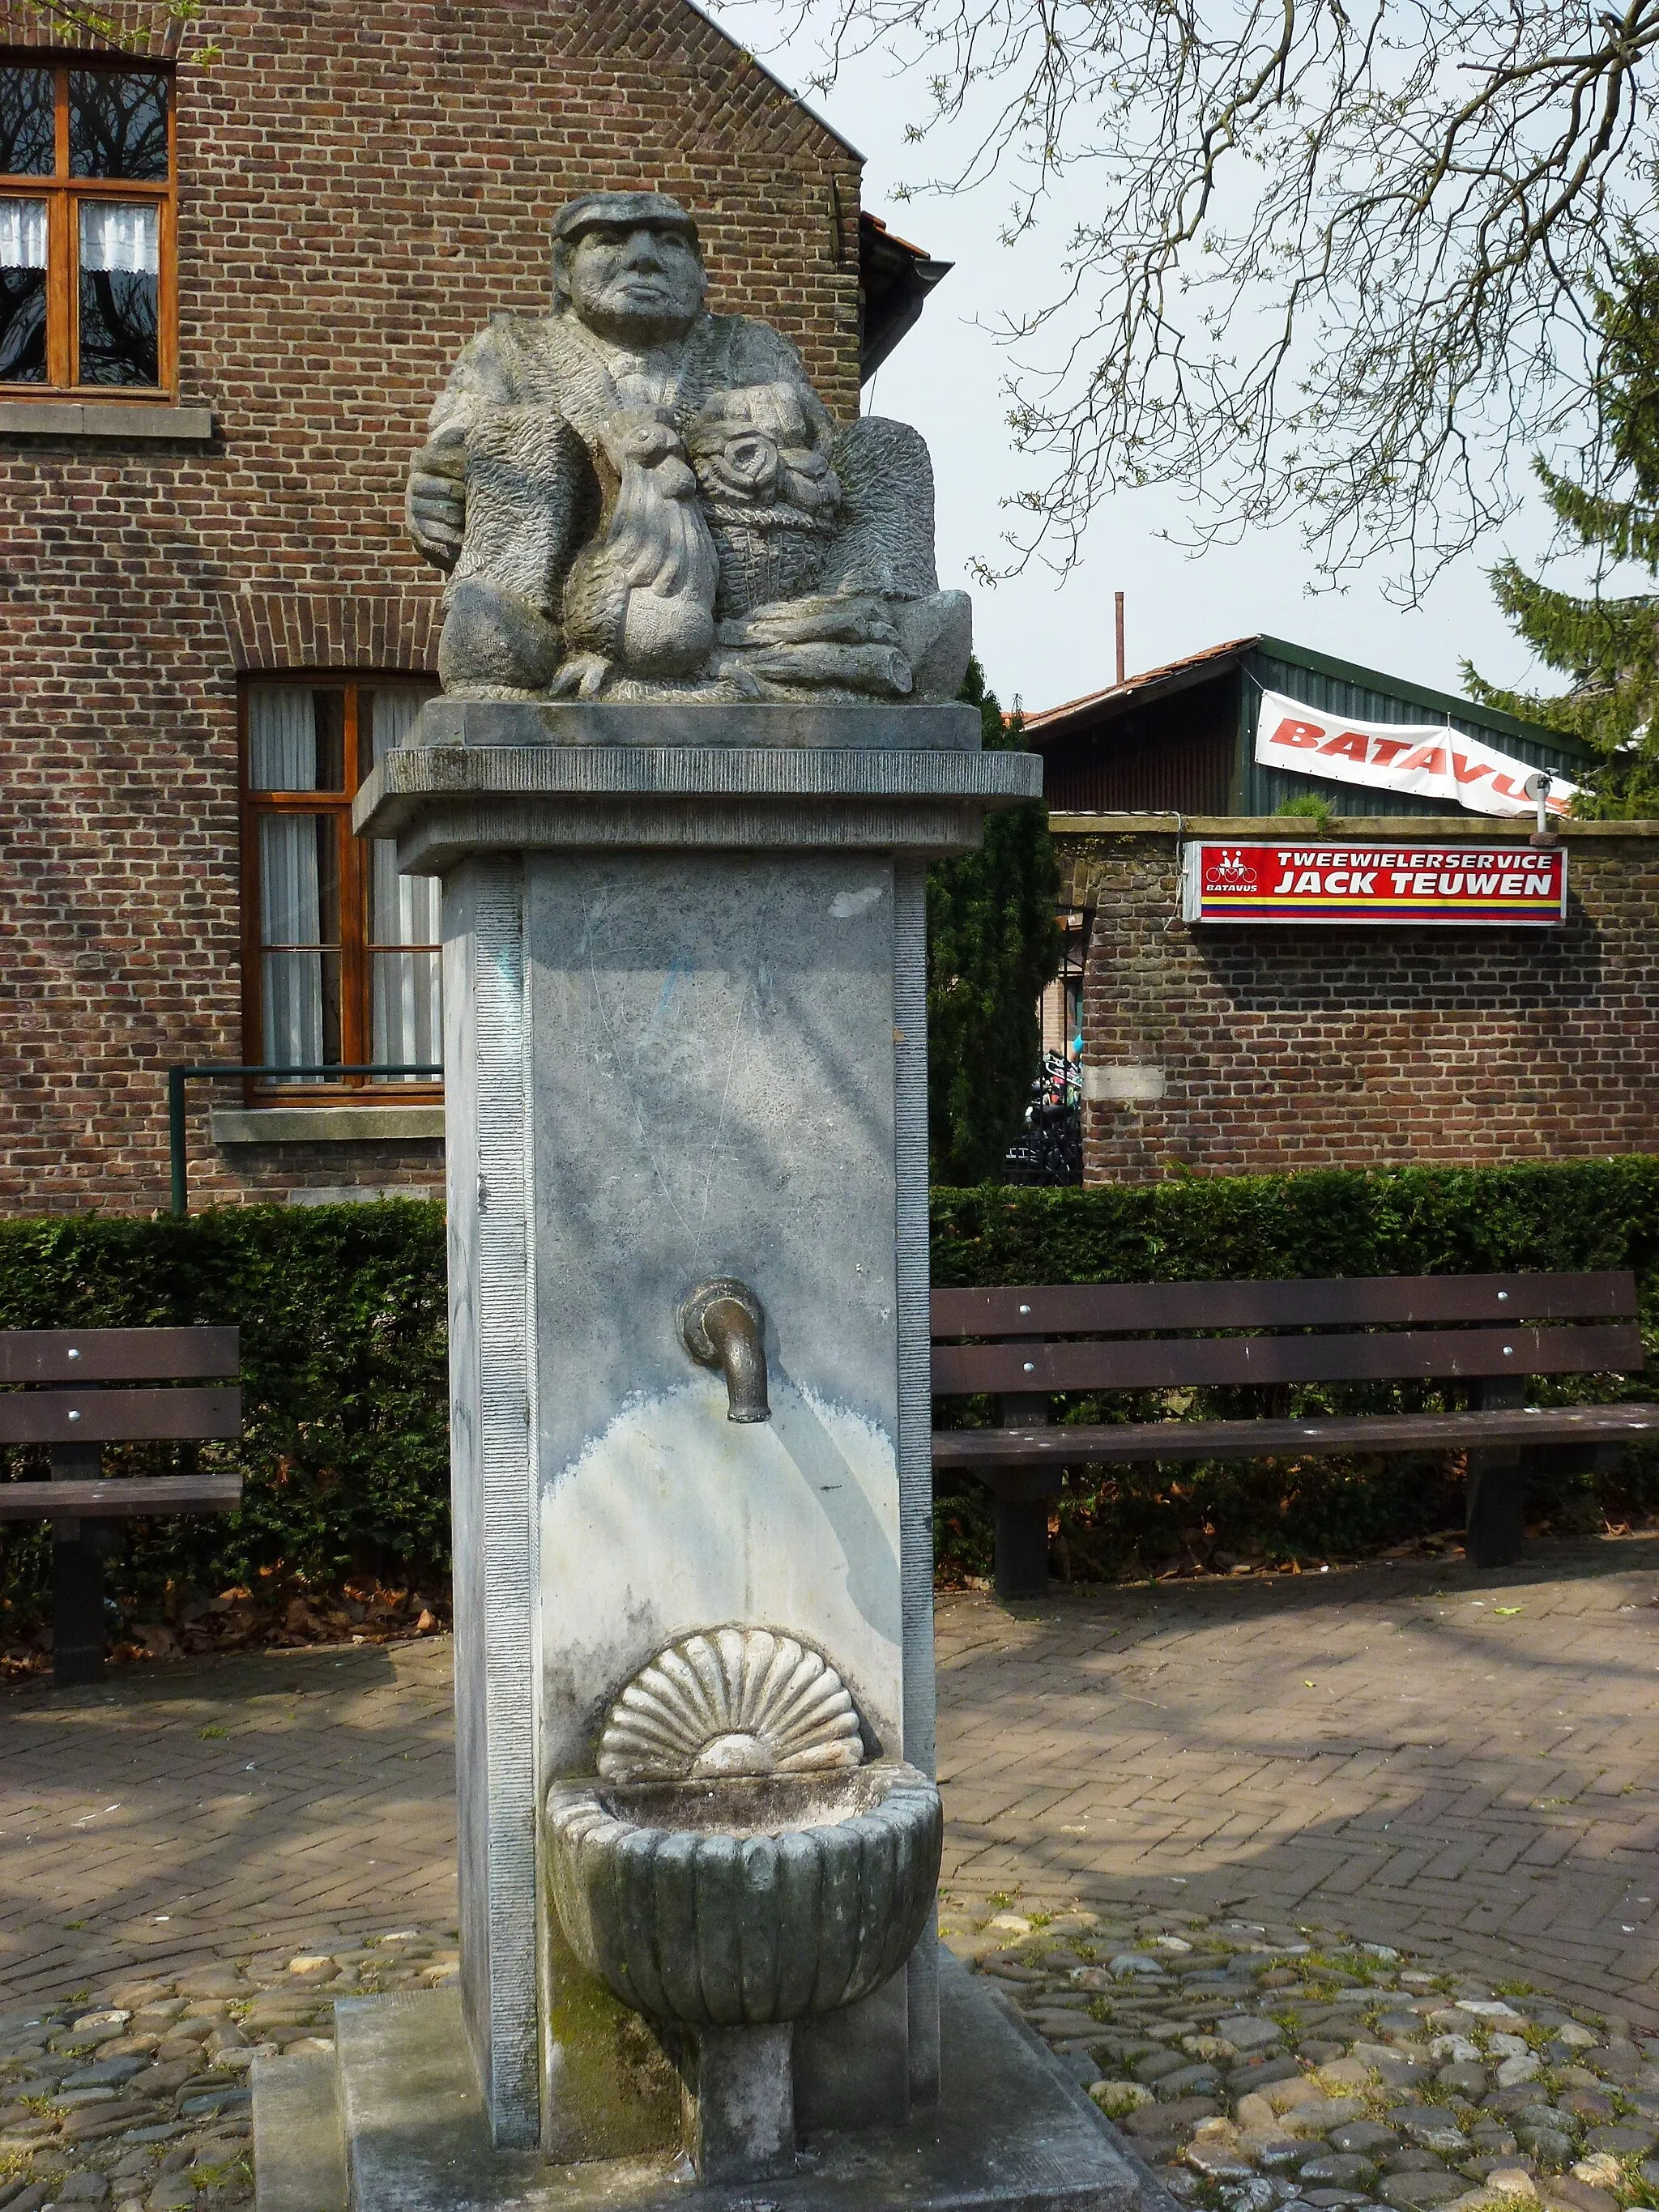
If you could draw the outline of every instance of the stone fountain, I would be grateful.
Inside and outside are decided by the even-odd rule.
[[[981,750],[977,712],[954,702],[970,647],[969,602],[936,585],[930,460],[915,431],[874,417],[833,425],[787,342],[763,322],[708,313],[693,219],[659,195],[590,194],[555,219],[553,314],[498,318],[463,352],[410,475],[410,529],[448,579],[440,663],[445,690],[360,794],[357,827],[443,884],[462,1977],[459,1989],[339,2003],[335,2051],[255,2067],[260,2212],[409,2212],[463,2205],[652,2205],[691,2191],[716,2207],[1131,2205],[1143,2185],[1101,2117],[998,2000],[939,1954],[933,1930],[942,1818],[933,1774],[924,906],[927,862],[976,842],[985,812],[1040,792],[1034,758]]]

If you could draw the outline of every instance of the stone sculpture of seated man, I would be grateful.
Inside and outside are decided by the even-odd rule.
[[[438,662],[445,689],[460,696],[908,701],[954,697],[970,650],[968,597],[937,589],[932,472],[925,443],[908,425],[864,416],[836,431],[790,343],[764,322],[705,310],[706,277],[694,221],[678,202],[655,193],[592,193],[565,205],[553,222],[555,312],[544,319],[501,313],[462,351],[409,478],[409,526],[424,556],[450,573]]]

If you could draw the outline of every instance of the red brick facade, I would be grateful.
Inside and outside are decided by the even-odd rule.
[[[1143,1181],[1182,1167],[1207,1174],[1432,1164],[1463,1166],[1659,1152],[1659,824],[1586,824],[1568,830],[1570,918],[1561,929],[1202,926],[1182,922],[1174,817],[1057,817],[1066,895],[1093,915],[1084,985],[1085,1090],[1104,1088],[1100,1071],[1140,1071],[1119,1088],[1163,1088],[1162,1097],[1085,1103],[1085,1182]],[[1197,824],[1207,835],[1246,836],[1268,825],[1239,821]],[[1402,824],[1365,820],[1364,838],[1397,841]],[[1472,838],[1468,817],[1447,826],[1461,842]],[[1419,816],[1404,828],[1420,842],[1425,825]],[[1321,843],[1349,842],[1326,830]]]
[[[695,208],[712,274],[711,306],[763,314],[793,336],[831,410],[852,414],[858,392],[858,157],[696,12],[672,0],[498,0],[465,7],[426,0],[276,1],[207,10],[198,33],[223,49],[210,69],[181,68],[178,80],[179,404],[213,411],[211,443],[27,435],[0,428],[0,1206],[9,1212],[164,1206],[168,1185],[163,1069],[171,1062],[241,1060],[237,720],[238,675],[277,669],[423,670],[432,666],[438,585],[402,534],[405,462],[456,352],[495,307],[542,312],[549,301],[548,220],[562,201],[590,187],[665,189]],[[214,1149],[198,1085],[191,1124],[193,1196],[275,1195],[293,1186],[431,1182],[441,1171],[435,1142]],[[0,46],[40,46],[40,18],[0,0]],[[128,21],[161,24],[160,7],[128,6]]]

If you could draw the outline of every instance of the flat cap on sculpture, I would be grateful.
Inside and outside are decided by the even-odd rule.
[[[872,416],[832,422],[790,342],[760,319],[710,313],[696,223],[686,208],[663,194],[589,192],[554,216],[554,312],[544,317],[498,313],[459,356],[410,474],[409,526],[422,554],[448,574],[439,664],[445,690],[461,697],[499,699],[931,702],[955,697],[971,649],[971,611],[965,593],[939,591],[934,562],[933,476],[925,441],[908,426]]]
[[[681,234],[696,241],[698,234],[695,221],[683,204],[667,195],[653,192],[594,191],[577,196],[556,212],[550,228],[555,240],[573,240],[586,229],[604,226],[647,227]]]

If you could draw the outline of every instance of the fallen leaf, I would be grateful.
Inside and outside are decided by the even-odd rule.
[[[1494,1608],[1495,1617],[1511,1617],[1520,1613],[1523,1609],[1519,1607],[1500,1607]]]

